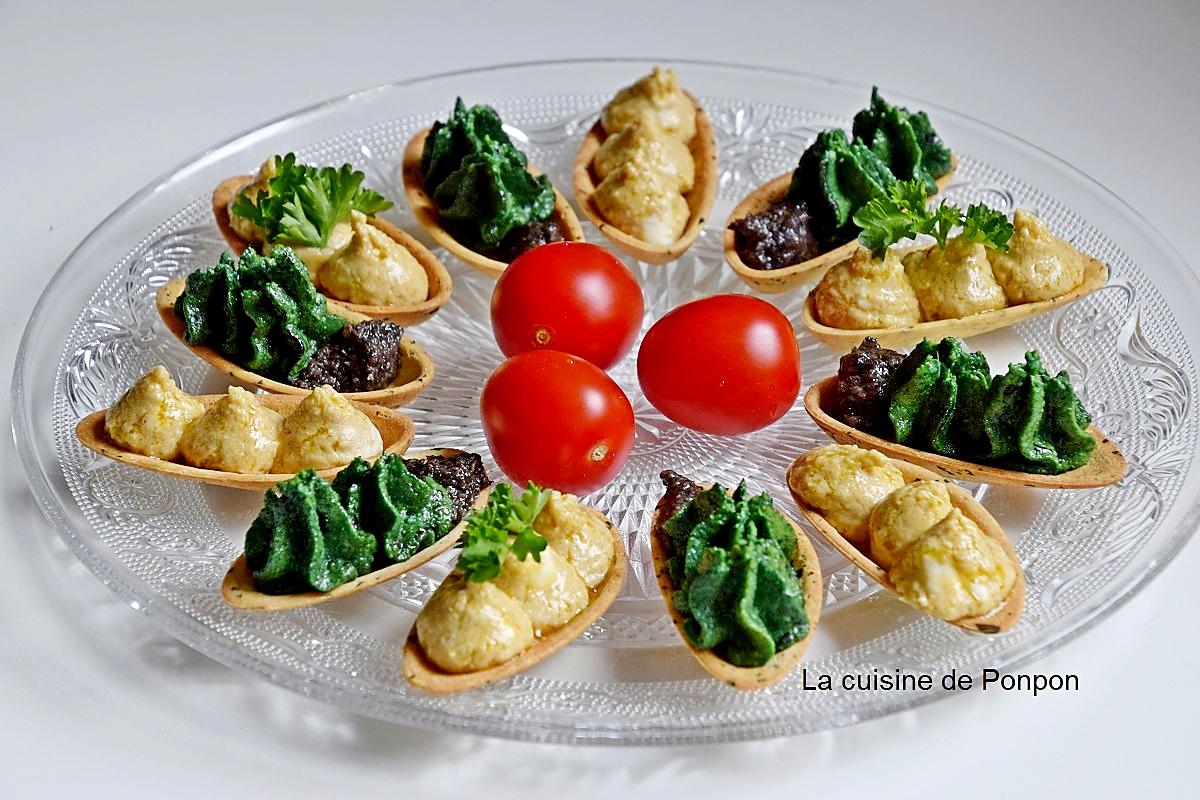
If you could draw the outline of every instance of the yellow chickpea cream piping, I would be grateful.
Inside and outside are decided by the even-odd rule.
[[[944,247],[890,248],[881,259],[874,259],[864,247],[829,269],[814,291],[815,315],[822,324],[843,329],[894,328],[937,320],[962,318],[1023,303],[1049,300],[1063,295],[1083,284],[1086,258],[1063,240],[1053,235],[1035,215],[1020,209],[1013,216],[1014,233],[1005,253],[955,235],[948,238]]]
[[[696,134],[695,107],[681,88],[673,71],[656,67],[651,74],[618,92],[602,112],[601,123],[607,135],[593,160],[593,168],[601,180],[592,196],[600,214],[619,230],[647,243],[668,246],[681,236],[692,214],[683,193],[691,189],[695,178],[695,164],[687,144]]]
[[[575,497],[555,492],[533,522],[533,528],[548,541],[537,562],[531,557],[521,560],[508,553],[496,578],[480,582],[470,581],[457,571],[448,576],[416,618],[417,638],[429,659],[445,672],[462,673],[487,669],[510,659],[532,645],[534,640],[566,625],[588,606],[589,592],[609,572],[614,556],[611,534],[588,513]],[[609,541],[606,549],[600,542],[601,535]]]
[[[910,604],[938,618],[949,621],[990,613],[1004,602],[1016,581],[1016,568],[1004,548],[952,504],[944,481],[918,480],[887,488],[895,477],[880,468],[875,457],[888,461],[882,454],[848,445],[831,445],[812,451],[799,475],[792,478],[792,487],[806,503],[821,512],[833,527],[861,548],[869,547],[872,559],[885,570],[898,595]],[[866,498],[853,489],[871,486],[874,493]],[[847,471],[860,467],[865,473],[856,480]],[[863,541],[863,525],[868,536]]]

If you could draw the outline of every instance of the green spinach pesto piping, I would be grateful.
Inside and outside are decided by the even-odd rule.
[[[467,108],[459,97],[448,120],[433,125],[425,141],[421,161],[421,169],[426,189],[438,207],[440,216],[472,245],[484,251],[496,250],[514,229],[550,218],[555,206],[555,194],[547,175],[533,176],[528,172],[526,155],[513,144],[495,110],[484,104]]]
[[[1088,431],[1091,418],[1074,392],[1068,373],[1048,374],[1037,351],[1026,352],[1024,362],[1010,365],[1006,373],[994,377],[983,353],[967,351],[960,340],[947,338],[938,343],[924,339],[901,361],[883,359],[886,352],[865,342],[841,362],[837,390],[842,399],[858,400],[854,422],[861,429],[875,431],[894,441],[941,455],[1033,473],[1057,475],[1087,464],[1096,445],[1096,437]],[[874,405],[884,417],[872,420],[862,413],[864,394],[872,390],[863,380],[870,373],[883,401]]]
[[[764,493],[752,497],[743,481],[731,495],[719,484],[702,491],[662,524],[672,546],[667,571],[675,590],[669,600],[684,618],[683,633],[696,648],[708,649],[730,664],[741,667],[758,667],[810,633],[804,589],[793,563],[797,546],[796,532]]]
[[[456,514],[447,489],[431,479],[412,476],[399,454],[385,454],[372,465],[359,457],[337,475],[331,485],[308,469],[264,494],[264,506],[246,533],[245,558],[256,588],[265,594],[287,594],[306,591],[326,592],[377,569],[406,560],[446,535],[456,523]]]
[[[899,180],[918,180],[928,196],[937,192],[936,179],[948,173],[951,167],[951,153],[942,143],[924,112],[914,112],[889,104],[873,87],[870,106],[855,115],[851,139],[840,129],[823,131],[802,155],[793,175],[785,201],[806,205],[811,216],[814,233],[826,248],[852,239],[858,232],[853,216],[870,201],[884,196],[889,186]]]
[[[344,326],[344,320],[328,312],[325,298],[314,287],[307,268],[289,247],[276,247],[269,256],[262,256],[247,248],[236,262],[232,253],[225,250],[215,266],[193,272],[187,277],[185,289],[175,302],[174,310],[184,323],[184,338],[188,343],[209,345],[240,365],[255,372],[292,383],[308,364],[318,346]]]

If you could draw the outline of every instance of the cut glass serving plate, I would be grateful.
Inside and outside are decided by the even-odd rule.
[[[295,151],[303,161],[358,165],[370,185],[398,202],[385,216],[427,241],[404,206],[398,162],[413,132],[448,113],[456,97],[494,104],[529,157],[566,190],[575,148],[612,92],[650,70],[651,60],[605,60],[523,64],[450,74],[379,87],[313,107],[213,147],[132,197],[90,234],[53,277],[25,329],[13,386],[14,429],[32,490],[50,520],[77,555],[112,591],[181,641],[225,664],[345,709],[400,723],[537,741],[684,743],[761,738],[837,727],[932,701],[940,692],[806,691],[797,672],[770,690],[743,693],[707,678],[683,647],[667,618],[650,563],[647,526],[665,468],[730,485],[744,478],[796,517],[783,477],[793,457],[826,441],[798,403],[779,423],[751,435],[721,439],[680,428],[653,410],[638,388],[632,353],[611,372],[632,400],[637,418],[636,448],[618,479],[586,499],[608,514],[624,533],[632,568],[621,598],[580,641],[528,672],[490,687],[446,698],[410,689],[401,676],[401,646],[415,613],[452,564],[452,554],[376,590],[322,607],[266,615],[225,606],[218,586],[260,504],[254,495],[198,485],[114,464],[81,447],[72,434],[78,419],[113,402],[140,374],[163,362],[190,392],[219,391],[221,377],[174,340],[154,313],[154,291],[167,280],[213,263],[224,246],[208,207],[211,188],[230,175],[249,173],[271,154]],[[1051,370],[1068,369],[1087,407],[1129,458],[1129,475],[1117,486],[1075,493],[971,486],[1013,538],[1028,578],[1027,608],[1019,625],[1001,636],[972,635],[918,613],[885,594],[814,536],[825,576],[825,610],[804,666],[834,680],[874,669],[931,675],[1017,668],[1104,619],[1177,553],[1197,524],[1196,347],[1200,340],[1200,289],[1186,263],[1145,220],[1108,191],[1059,159],[981,122],[883,88],[889,100],[926,111],[960,162],[948,195],[960,204],[983,201],[1002,210],[1031,208],[1074,245],[1111,265],[1109,286],[1061,311],[971,340],[998,367],[1037,347]],[[714,125],[720,154],[720,194],[710,225],[679,261],[660,267],[630,263],[646,292],[646,326],[676,304],[714,292],[748,292],[722,261],[720,225],[733,205],[753,187],[790,168],[818,130],[848,122],[869,100],[869,87],[782,71],[676,61],[680,82],[702,100]],[[488,311],[492,280],[439,253],[454,275],[454,297],[433,320],[411,331],[436,361],[438,377],[408,409],[416,425],[415,448],[454,447],[479,451],[496,477],[477,416],[480,386],[501,359],[490,332]],[[799,332],[806,385],[836,371],[836,357],[800,330],[805,288],[767,297],[791,318]]]

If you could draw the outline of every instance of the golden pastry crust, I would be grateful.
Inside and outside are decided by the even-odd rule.
[[[890,569],[900,554],[911,544],[948,515],[953,508],[946,485],[943,481],[922,479],[913,481],[897,489],[882,500],[872,509],[869,519],[871,554],[874,561],[885,570]]]
[[[828,445],[812,451],[797,474],[792,477],[791,486],[808,505],[816,509],[847,539],[860,548],[866,547],[869,541],[868,520],[874,505],[905,484],[902,473],[881,453],[851,445]]]
[[[278,448],[271,472],[291,473],[309,469],[319,470],[344,466],[357,457],[372,459],[381,454],[383,447],[382,436],[368,417],[348,400],[327,385],[321,385],[306,396],[282,422]]]
[[[114,442],[130,451],[167,460],[175,460],[179,455],[179,442],[187,425],[205,412],[203,403],[178,388],[163,365],[157,365],[135,383],[109,410],[105,419],[105,432]]]
[[[612,135],[643,117],[652,117],[665,132],[686,142],[694,136],[696,131],[695,107],[681,88],[673,70],[654,67],[651,73],[631,85],[620,89],[601,113],[601,123],[607,135]]]
[[[365,305],[403,305],[419,303],[427,299],[429,290],[427,274],[413,255],[407,249],[370,223],[364,214],[352,210],[350,224],[352,232],[349,242],[326,260],[319,273],[319,283],[327,294],[337,299]]]
[[[1066,242],[1053,234],[1034,214],[1018,209],[1013,218],[1014,232],[1007,253],[990,252],[991,266],[995,277],[1010,304],[1042,301],[1056,298],[1077,288],[1083,282],[1086,258]]]
[[[276,412],[258,403],[251,393],[239,387],[230,386],[226,395],[210,405],[205,412],[187,426],[179,443],[183,460],[192,466],[245,474],[259,474],[270,472],[277,451],[282,417]]]
[[[823,325],[843,329],[896,328],[921,323],[920,307],[897,251],[890,249],[882,260],[874,260],[866,249],[860,247],[847,259],[831,267],[822,278],[813,294],[815,316]]]
[[[636,162],[626,162],[610,173],[596,188],[593,199],[602,216],[616,228],[645,242],[664,246],[672,244],[681,236],[690,218],[690,208],[669,177]]]
[[[427,656],[444,671],[457,673],[470,672],[488,668],[514,657],[530,646],[534,639],[533,627],[529,617],[519,603],[490,581],[476,582],[466,580],[461,573],[453,572],[439,587],[416,618],[417,637]]]
[[[577,571],[552,547],[547,547],[540,554],[540,561],[535,561],[532,555],[520,561],[510,552],[505,558],[499,574],[492,581],[496,586],[519,603],[530,619],[535,636],[541,636],[566,624],[587,606],[589,598],[588,590]]]
[[[547,540],[549,548],[558,552],[578,573],[589,590],[599,585],[608,574],[614,560],[614,544],[612,536],[607,527],[592,514],[574,496],[553,491],[550,499],[533,523],[534,530]]]
[[[957,508],[902,552],[888,576],[902,599],[934,616],[949,621],[990,613],[1006,599],[1016,579],[1015,568],[1001,544],[987,535]]]
[[[994,277],[984,245],[955,236],[948,239],[944,248],[935,246],[921,251],[913,252],[904,257],[905,272],[919,303],[923,321],[960,318],[1003,308],[1008,304],[1004,293]]]
[[[597,175],[602,179],[628,161],[634,161],[646,168],[657,171],[673,179],[679,192],[687,192],[694,186],[695,164],[691,152],[682,141],[669,135],[651,118],[641,118],[615,134],[606,138],[594,156],[593,166]]]

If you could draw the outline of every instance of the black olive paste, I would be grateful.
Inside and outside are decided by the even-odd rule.
[[[432,478],[435,482],[446,488],[450,495],[455,513],[454,524],[458,523],[466,514],[481,491],[492,483],[478,454],[465,452],[452,455],[432,455],[417,459],[407,459],[405,463],[409,472],[416,476]]]
[[[550,243],[564,241],[562,230],[554,220],[549,219],[542,221],[535,221],[527,225],[520,226],[512,231],[503,241],[495,254],[498,260],[510,262],[522,254],[539,246]]]
[[[786,200],[772,205],[763,211],[734,221],[729,226],[734,231],[736,251],[744,263],[754,269],[773,270],[787,267],[814,258],[822,252],[821,244],[810,229],[811,219],[807,205]]]
[[[889,404],[887,389],[893,374],[905,357],[902,353],[881,347],[875,338],[867,337],[851,351],[841,357],[832,412],[835,417],[850,426],[867,432],[878,433],[886,427]]]
[[[402,360],[401,341],[403,329],[394,323],[381,320],[369,320],[352,325],[345,326],[321,345],[293,383],[297,387],[309,389],[325,384],[342,393],[372,391],[385,388],[391,384],[400,370]]]

